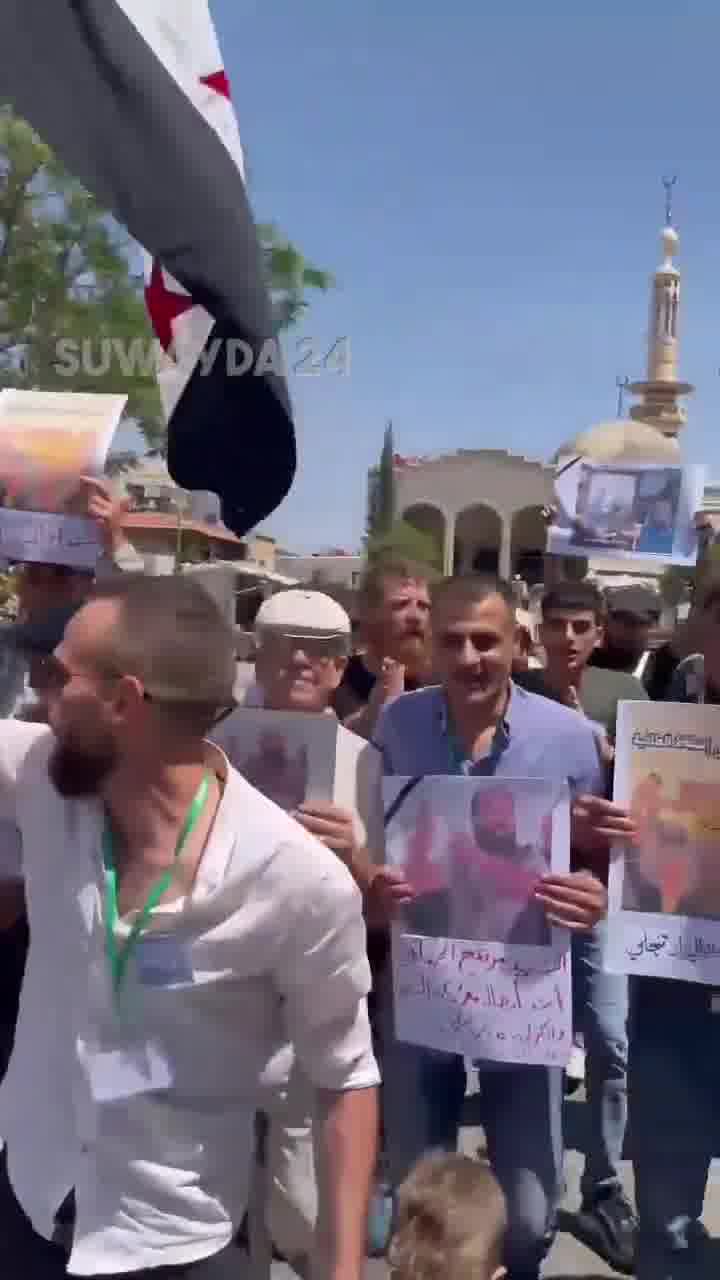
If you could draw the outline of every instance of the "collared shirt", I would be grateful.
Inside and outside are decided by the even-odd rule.
[[[69,1274],[103,1274],[185,1263],[213,1255],[230,1241],[246,1210],[254,1122],[266,1067],[289,1034],[304,1072],[315,1087],[334,1091],[377,1084],[365,999],[370,981],[360,894],[341,861],[241,778],[216,748],[208,747],[208,763],[226,783],[192,891],[184,900],[159,903],[148,929],[173,936],[181,947],[189,970],[159,985],[142,985],[135,957],[129,962],[122,1000],[127,1016],[118,1016],[107,964],[104,933],[103,808],[98,799],[64,799],[55,792],[46,774],[52,735],[45,727],[9,722],[0,731],[0,818],[15,820],[21,832],[31,943],[12,1060],[0,1093],[0,1130],[7,1142],[9,1175],[15,1194],[37,1232],[49,1239],[57,1209],[74,1187],[77,1215]],[[94,1101],[89,1084],[92,1056],[139,1044],[158,1044],[173,1076],[171,1087],[118,1100]]]
[[[545,778],[554,782],[567,782],[573,794],[604,794],[605,784],[594,731],[584,716],[548,699],[526,691],[512,683],[504,719],[499,723],[489,753],[474,762],[465,756],[450,729],[444,691],[438,686],[402,695],[384,710],[379,721],[374,741],[382,752],[385,774],[402,776],[445,775],[460,772],[468,776],[498,776],[508,778]]]

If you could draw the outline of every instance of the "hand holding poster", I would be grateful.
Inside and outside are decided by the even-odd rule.
[[[334,715],[253,709],[241,706],[216,726],[210,736],[225,753],[233,766],[258,790],[289,813],[304,804],[330,803],[354,815],[356,840],[379,859],[382,853],[382,818],[380,806],[380,754],[373,746],[342,726]]]
[[[126,403],[126,396],[6,390],[0,391],[0,559],[26,560],[93,568],[101,550],[95,522],[67,512],[82,476],[102,474],[108,449]]]
[[[402,869],[415,894],[393,936],[393,971],[396,1033],[400,1039],[467,1056],[495,1061],[560,1065],[567,1061],[571,1046],[570,945],[565,931],[551,927],[535,894],[542,875],[569,870],[569,800],[566,788],[553,791],[546,781],[431,776],[424,778],[384,778],[387,862]]]
[[[612,971],[720,985],[720,707],[669,703],[627,702],[620,704],[617,729],[615,776],[615,801],[632,811],[639,831],[638,843],[614,850],[609,881],[610,910],[607,967]]]
[[[649,559],[684,565],[694,565],[697,554],[697,539],[694,518],[702,503],[705,468],[623,462],[601,464],[580,458],[559,472],[555,480],[557,515],[549,533],[548,550],[554,555],[587,557],[591,555],[630,560]]]

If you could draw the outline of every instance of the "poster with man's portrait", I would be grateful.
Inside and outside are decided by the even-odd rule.
[[[559,472],[555,479],[556,517],[549,533],[548,550],[553,554],[584,557],[595,555],[628,560],[652,560],[683,565],[694,565],[697,555],[697,535],[693,518],[702,505],[705,475],[704,467],[626,462],[602,464],[579,458]]]
[[[551,947],[555,940],[543,908],[535,899],[535,892],[543,875],[568,870],[564,838],[566,790],[556,790],[544,779],[513,780],[430,776],[421,778],[384,778],[386,861],[401,868],[417,896],[404,912],[402,928],[412,934],[532,947]]]
[[[615,849],[610,872],[611,940],[608,961],[616,971],[720,984],[720,707],[680,704],[620,703],[617,730],[615,773],[615,800],[630,810],[638,830],[637,840]]]
[[[401,1040],[486,1061],[563,1066],[573,1045],[569,933],[550,924],[538,895],[544,877],[569,871],[569,795],[567,786],[553,787],[547,780],[428,776],[384,778],[385,845],[387,862],[401,869],[414,894],[393,930],[392,949],[395,1030]]]
[[[382,860],[381,757],[376,748],[340,724],[335,715],[265,710],[240,706],[215,727],[210,736],[226,755],[230,763],[249,783],[289,814],[304,804],[331,803],[355,815],[356,834],[361,843],[366,843],[376,860]]]

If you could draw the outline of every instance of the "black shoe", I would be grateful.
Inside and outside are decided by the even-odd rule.
[[[575,1220],[576,1236],[615,1270],[626,1275],[633,1275],[635,1268],[637,1221],[632,1206],[622,1191],[611,1190],[605,1194],[583,1202]]]

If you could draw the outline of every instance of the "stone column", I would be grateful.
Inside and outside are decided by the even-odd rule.
[[[511,576],[511,551],[512,521],[504,518],[501,527],[501,537],[499,553],[499,576],[505,580],[509,580]]]
[[[445,528],[443,552],[443,572],[444,576],[451,576],[456,570],[454,563],[455,523],[455,513],[446,514],[445,523]]]

